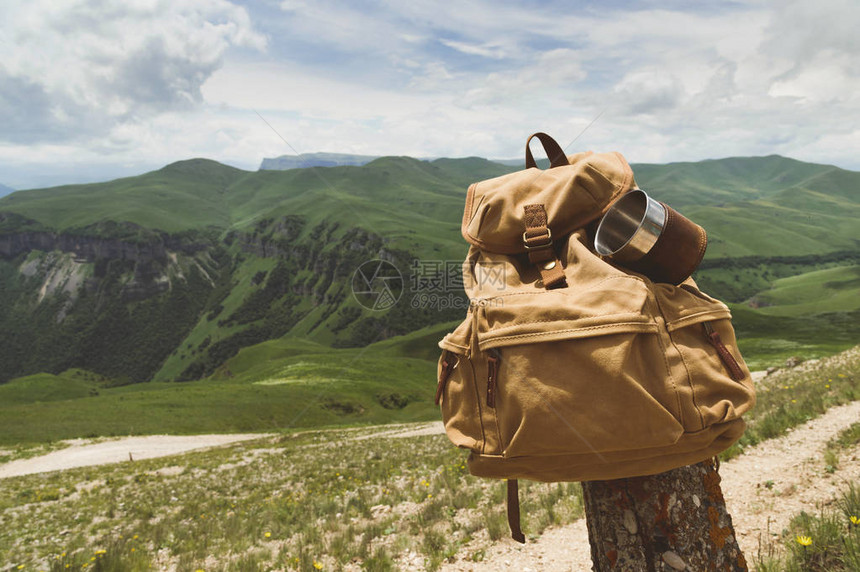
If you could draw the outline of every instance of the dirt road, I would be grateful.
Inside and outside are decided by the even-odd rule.
[[[178,454],[194,450],[226,445],[236,442],[268,437],[266,434],[228,434],[226,435],[208,435],[178,436],[162,435],[127,437],[95,442],[82,439],[67,441],[68,447],[41,456],[13,461],[0,465],[0,478],[62,470],[73,468],[134,460],[140,460]]]

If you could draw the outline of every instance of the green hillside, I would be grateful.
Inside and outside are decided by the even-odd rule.
[[[737,157],[697,162],[682,162],[663,165],[647,164],[631,164],[637,181],[641,188],[660,196],[662,200],[680,210],[690,205],[717,205],[766,198],[785,189],[804,185],[810,182],[817,187],[816,179],[823,176],[827,180],[847,175],[856,190],[859,174],[824,165],[806,163],[775,155],[763,157]]]
[[[853,265],[814,271],[781,279],[775,280],[770,288],[755,295],[751,303],[763,314],[777,316],[798,316],[828,312],[860,310],[860,265]]]
[[[860,232],[856,223],[860,214],[860,173],[847,171],[834,167],[804,163],[777,156],[756,158],[734,158],[696,163],[675,163],[667,165],[633,165],[638,185],[659,200],[665,202],[705,228],[708,233],[709,241],[706,257],[710,259],[749,256],[796,256],[846,250],[857,250],[860,245]]]
[[[13,415],[54,415],[46,395],[54,394],[83,407],[68,427],[84,427],[97,404],[114,408],[120,424],[135,391],[145,392],[147,407],[186,402],[204,386],[208,405],[242,399],[232,392],[250,390],[257,398],[283,404],[308,397],[301,393],[308,384],[341,388],[355,399],[355,423],[403,416],[365,397],[399,385],[396,372],[406,373],[414,411],[425,411],[427,395],[419,407],[419,384],[432,384],[436,341],[464,314],[464,293],[445,284],[445,273],[457,270],[467,248],[459,232],[467,185],[517,169],[478,158],[425,160],[384,156],[365,165],[248,172],[203,159],[181,161],[144,175],[100,183],[16,192],[0,200],[0,381],[17,380],[1,388],[0,402],[23,408]],[[709,250],[696,278],[705,291],[733,303],[742,346],[757,368],[793,355],[822,355],[860,342],[855,324],[860,260],[860,173],[771,156],[633,167],[639,185],[707,229]],[[366,308],[352,290],[357,270],[366,262],[383,260],[394,268],[401,279],[398,302],[385,310]],[[307,414],[314,424],[344,422],[333,407]],[[423,304],[420,296],[434,282],[439,304]],[[96,382],[67,374],[77,368],[111,380]],[[211,430],[220,430],[199,411],[195,420]],[[277,414],[277,427],[290,420]],[[153,380],[144,388],[128,384]]]
[[[75,371],[57,376],[42,374],[18,378],[0,386],[0,446],[21,443],[37,443],[81,436],[143,434],[274,431],[316,426],[417,421],[436,419],[438,413],[433,403],[435,364],[423,356],[411,357],[408,349],[416,339],[424,342],[426,330],[362,349],[333,349],[301,339],[285,337],[245,348],[225,363],[211,379],[178,384],[158,382],[110,387],[109,381],[87,372]]]

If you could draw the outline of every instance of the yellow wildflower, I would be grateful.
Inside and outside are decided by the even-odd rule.
[[[313,565],[314,568],[318,570],[321,570],[323,567],[322,563],[319,562],[314,560]]]
[[[106,554],[106,550],[102,549],[100,550],[96,550],[95,553],[98,556]]]
[[[800,545],[805,546],[810,546],[812,543],[812,538],[808,536],[796,536],[796,540]]]
[[[852,524],[856,526],[860,526],[860,517],[853,515],[849,517],[849,519]]]
[[[829,386],[831,385],[827,384],[826,383],[825,388],[829,389],[831,387]]]
[[[271,536],[271,532],[265,532],[264,536],[266,537],[264,538],[270,538]]]
[[[792,399],[791,402],[792,403],[796,403],[797,401],[796,399]]]

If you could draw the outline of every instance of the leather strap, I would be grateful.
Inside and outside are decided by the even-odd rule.
[[[458,361],[458,358],[446,350],[445,355],[442,362],[442,366],[438,381],[434,402],[436,406],[440,405],[444,391],[451,373],[456,366]]]
[[[536,136],[542,144],[545,152],[550,161],[551,168],[569,165],[569,162],[563,150],[557,142],[550,136],[545,133],[538,132],[531,135],[527,140],[525,158],[525,164],[526,168],[536,168],[537,166],[529,146],[530,141]]]
[[[536,266],[540,272],[542,281],[546,289],[566,286],[564,271],[560,261],[556,255],[553,246],[551,231],[547,225],[547,216],[544,204],[531,204],[524,207],[524,217],[525,231],[523,235],[524,245],[527,251],[530,262]]]
[[[510,478],[507,482],[507,514],[509,526],[513,540],[525,544],[525,537],[521,530],[520,521],[520,512],[518,490],[518,480]]]

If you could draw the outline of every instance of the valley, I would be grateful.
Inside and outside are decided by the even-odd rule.
[[[299,427],[430,420],[436,417],[431,394],[438,351],[435,343],[463,317],[466,299],[446,273],[457,270],[467,248],[458,231],[467,184],[510,172],[516,168],[477,158],[422,161],[405,157],[383,157],[361,166],[244,171],[202,159],[182,161],[143,175],[108,182],[16,192],[0,200],[0,383],[4,443],[38,442],[92,435],[265,431]],[[858,200],[860,173],[773,156],[662,165],[632,165],[639,185],[706,227],[710,247],[695,277],[703,290],[730,303],[742,351],[751,369],[763,370],[791,358],[814,359],[852,347],[860,341]],[[368,308],[352,293],[357,267],[379,259],[396,268],[401,280],[400,301],[382,311]],[[49,427],[27,422],[47,416],[55,420]],[[423,304],[430,293],[445,304]]]

